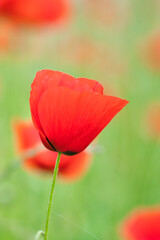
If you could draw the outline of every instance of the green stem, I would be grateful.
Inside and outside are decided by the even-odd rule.
[[[48,232],[49,222],[51,210],[53,198],[54,189],[55,187],[56,179],[58,171],[58,168],[60,160],[61,153],[58,153],[58,154],[55,167],[53,175],[53,181],[52,183],[50,196],[48,208],[46,221],[45,230],[44,240],[47,240],[48,238]]]

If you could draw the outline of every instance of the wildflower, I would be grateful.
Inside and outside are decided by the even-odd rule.
[[[42,146],[42,148],[37,148],[42,145],[39,135],[33,124],[31,120],[27,121],[20,120],[16,120],[13,125],[13,130],[15,138],[15,147],[17,151],[17,154],[22,155],[24,159],[23,162],[23,167],[29,171],[36,172],[34,171],[41,172],[48,174],[53,172],[55,165],[57,156],[57,152],[50,151]],[[90,165],[92,156],[90,152],[86,150],[74,156],[70,156],[62,155],[61,160],[59,166],[58,177],[65,181],[74,181],[78,179],[84,175],[87,171]],[[34,153],[30,156],[25,156],[25,152],[26,152],[32,149]]]
[[[122,223],[120,227],[120,234],[124,240],[159,240],[160,238],[160,207],[148,207],[144,208],[141,208],[137,209],[130,214],[129,215]]]
[[[52,23],[56,23],[67,18],[70,13],[70,5],[69,0],[10,0],[6,1],[2,6],[1,11],[1,15],[4,15],[16,22],[27,24],[39,24]]]
[[[30,105],[33,122],[38,131],[44,145],[49,149],[58,153],[58,154],[54,170],[50,196],[50,200],[47,212],[46,222],[44,234],[44,240],[48,240],[48,232],[51,209],[57,174],[60,162],[60,158],[62,153],[66,155],[74,155],[82,152],[106,126],[112,119],[128,102],[119,98],[111,96],[103,96],[103,86],[96,81],[83,78],[75,78],[67,74],[61,72],[48,70],[43,70],[37,73],[31,87],[30,100]]]
[[[147,65],[151,67],[154,70],[160,70],[160,34],[159,32],[151,35],[143,46],[142,51],[143,57]]]
[[[105,26],[114,25],[120,27],[126,26],[130,16],[130,7],[127,1],[123,1],[111,0],[93,0],[95,1],[90,0],[86,0],[86,9],[85,7],[86,14],[88,19],[94,21],[95,23],[99,23],[102,25],[100,26]]]
[[[16,32],[16,26],[11,22],[6,20],[6,19],[2,19],[4,20],[0,21],[0,54],[1,52],[6,53],[11,49],[12,49],[12,48],[14,44],[14,32]]]
[[[43,143],[49,150],[60,152],[67,155],[74,155],[84,150],[105,127],[112,119],[128,102],[128,101],[116,97],[103,95],[103,86],[95,80],[91,80],[84,78],[75,78],[67,74],[61,72],[49,70],[42,70],[37,73],[31,87],[30,100],[31,115],[34,123],[39,133]]]

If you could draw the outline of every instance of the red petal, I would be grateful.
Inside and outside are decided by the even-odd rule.
[[[13,125],[13,129],[15,137],[16,149],[17,147],[18,152],[20,152],[20,153],[26,150],[33,148],[38,144],[40,143],[40,140],[39,135],[32,122],[33,121],[26,121],[16,120]]]
[[[44,137],[44,135],[40,133],[39,136],[40,134],[40,138],[44,146],[48,149],[52,151],[57,151],[53,148],[55,147],[52,147],[48,139],[48,142],[45,135]]]
[[[33,157],[32,158],[26,159],[24,166],[29,170],[35,170],[39,171],[39,170],[43,171],[47,173],[48,172],[53,172],[55,166],[57,155],[57,153],[52,151],[46,150],[42,151],[41,151],[38,153]]]
[[[33,121],[36,127],[36,129],[37,127],[43,136],[42,126],[41,128],[41,126],[38,115],[38,103],[42,95],[48,88],[53,87],[58,85],[61,86],[65,86],[72,89],[79,91],[89,91],[97,93],[103,93],[103,86],[95,80],[91,80],[83,78],[79,78],[77,79],[68,74],[56,71],[48,70],[44,70],[37,72],[36,76],[31,86],[30,101],[31,113]]]
[[[74,91],[68,88],[64,87],[58,87],[54,86],[45,91],[40,99],[38,107],[38,114],[43,131],[45,135],[49,140],[56,150],[65,153],[77,153],[83,151],[91,142],[103,129],[111,120],[128,102],[119,98],[114,97],[110,96],[104,96],[99,94],[95,94],[91,92],[82,92]]]
[[[25,23],[36,24],[42,23],[57,22],[63,19],[66,19],[70,13],[70,6],[69,1],[63,0],[13,0],[9,0],[5,6],[3,12],[8,16],[17,21],[21,23]]]
[[[144,208],[135,211],[125,220],[121,226],[120,231],[120,233],[125,240],[159,240],[160,238],[160,207],[156,207],[154,208]]]
[[[53,172],[55,165],[58,153],[53,151],[50,151],[46,149],[47,150],[42,151],[37,154],[36,155],[32,161],[33,162],[38,166],[36,167],[43,169],[41,170],[51,171]],[[59,165],[59,171],[62,167],[63,168],[69,164],[67,163],[70,163],[75,160],[74,156],[67,156],[62,154],[61,157]]]
[[[75,180],[79,178],[86,173],[90,164],[91,154],[90,154],[86,152],[82,152],[82,153],[76,155],[71,157],[72,156],[67,156],[62,154],[59,166],[59,174],[61,178],[65,181],[71,181]],[[38,144],[40,143],[40,138],[37,131],[34,126],[32,122],[33,121],[28,121],[16,120],[13,125],[13,129],[16,140],[16,143],[18,150],[19,153],[23,153],[25,151],[33,148]],[[44,149],[44,150],[40,151],[33,156],[33,157],[25,159],[23,163],[24,167],[29,170],[38,171],[49,172],[53,172],[55,165],[58,153]]]
[[[103,94],[103,86],[98,82],[94,80],[92,80],[85,78],[75,78],[69,75],[64,73],[58,85],[61,86],[67,87],[73,90],[78,91],[85,91],[98,93]]]
[[[0,8],[1,8],[10,1],[9,0],[0,0]],[[1,10],[1,9],[0,9]]]
[[[35,125],[39,130],[40,131],[42,131],[41,125],[39,121],[37,109],[38,109],[38,103],[40,98],[43,93],[48,87],[48,86],[52,81],[52,86],[54,82],[54,84],[57,85],[59,81],[59,74],[56,72],[49,70],[44,70],[37,72],[36,76],[31,86],[30,99],[30,103],[32,119]]]
[[[62,154],[61,157],[59,167],[59,171],[58,173],[60,178],[64,181],[73,181],[78,179],[84,175],[90,166],[91,154],[88,153],[84,151],[84,152],[78,154],[74,156],[67,156]],[[36,171],[42,171],[47,173],[52,172],[53,172],[55,165],[57,157],[57,152],[50,151],[46,150],[40,152],[33,157],[29,159],[28,159],[24,162],[24,166],[27,170]]]
[[[91,159],[92,155],[86,151],[84,151],[80,153],[71,157],[67,156],[69,160],[68,163],[63,166],[59,169],[59,175],[63,181],[74,181],[78,179],[84,175],[87,171],[90,165],[91,161]],[[64,156],[66,155],[61,155]]]
[[[92,91],[96,93],[98,93],[103,94],[103,90],[104,90],[103,86],[98,82],[94,80],[92,80],[85,78],[78,78],[78,80],[89,86],[91,90]]]

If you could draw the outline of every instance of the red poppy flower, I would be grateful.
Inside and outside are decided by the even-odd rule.
[[[83,176],[87,171],[89,167],[91,162],[92,154],[86,151],[84,151],[74,156],[70,157],[72,156],[61,155],[61,160],[59,166],[59,170],[58,174],[59,178],[60,178],[66,181],[72,181],[77,179]],[[19,154],[24,154],[26,150],[30,150],[35,148],[41,144],[41,141],[39,135],[32,122],[33,121],[26,121],[18,120],[14,122],[13,129],[15,137],[15,142],[18,155]],[[50,151],[45,148],[43,148],[37,152],[36,149],[34,155],[30,157],[26,157],[23,162],[23,166],[27,169],[31,171],[40,171],[48,173],[49,172],[53,172],[55,165],[57,156],[57,152]]]
[[[58,22],[63,19],[67,18],[70,12],[70,7],[69,0],[8,0],[3,6],[1,13],[7,16],[13,20],[23,23],[39,24],[46,23],[53,23]]]
[[[151,208],[147,207],[149,208],[141,208],[136,210],[127,217],[122,224],[120,228],[120,233],[124,240],[159,240],[160,238],[160,207]]]
[[[1,21],[0,22],[0,52],[4,52],[5,53],[12,47],[13,43],[13,34],[16,30],[15,26],[9,21],[6,21],[6,19]]]
[[[146,62],[152,69],[157,70],[159,71],[160,67],[160,32],[159,32],[151,35],[148,39],[145,44],[143,42],[142,48],[143,46],[142,51],[143,57]]]
[[[109,0],[86,0],[85,3],[86,3],[85,10],[87,17],[87,19],[94,21],[96,23],[100,23],[100,24],[105,26],[106,27],[108,25],[118,25],[118,27],[122,27],[127,25],[130,15],[130,10],[129,5],[127,1],[125,1],[125,3],[121,1]]]
[[[119,98],[111,96],[103,96],[103,86],[96,81],[83,78],[75,78],[67,74],[56,71],[46,70],[42,70],[37,73],[31,87],[30,100],[31,113],[33,121],[40,134],[43,143],[48,149],[68,155],[74,155],[84,150],[112,119],[128,102]]]
[[[4,4],[5,4],[10,0],[0,0],[0,8],[4,6]]]

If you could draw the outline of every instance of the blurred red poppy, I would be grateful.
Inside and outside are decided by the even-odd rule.
[[[0,0],[0,10],[6,3],[10,0]]]
[[[147,121],[149,132],[152,135],[158,137],[160,137],[160,102],[155,102],[151,104],[150,105],[147,112]]]
[[[143,57],[148,65],[155,70],[160,70],[160,32],[156,33],[155,33],[151,35],[148,39],[145,44],[143,42],[143,49],[142,54],[143,52]]]
[[[5,18],[5,20],[0,21],[0,52],[4,52],[6,53],[12,46],[14,41],[13,40],[13,34],[16,30],[15,26],[9,21],[8,22]]]
[[[62,154],[60,163],[59,168],[58,176],[62,179],[66,181],[72,181],[77,179],[83,176],[87,171],[89,167],[91,162],[92,154],[87,151],[83,151],[75,156],[69,156],[63,155]],[[41,144],[41,141],[39,135],[32,122],[33,121],[26,121],[18,120],[14,122],[13,126],[13,130],[15,138],[15,143],[18,155],[19,154],[24,154],[26,150],[30,150],[35,148]],[[49,172],[53,172],[55,166],[57,155],[57,153],[52,151],[47,150],[46,148],[43,148],[37,152],[35,149],[35,154],[34,154],[30,157],[26,157],[23,162],[23,166],[27,169],[31,171],[40,171],[48,173]]]
[[[56,23],[67,18],[69,16],[71,8],[69,0],[9,0],[1,6],[1,16],[2,14],[13,20],[21,23],[32,24],[54,23]]]
[[[159,240],[160,238],[160,208],[159,206],[157,207],[140,208],[136,210],[127,217],[122,224],[120,228],[120,234],[124,240]]]
[[[87,17],[87,19],[91,19],[94,23],[100,23],[100,24],[105,26],[108,25],[117,25],[119,28],[124,26],[128,23],[130,15],[130,6],[128,1],[107,0],[85,0],[85,10]]]
[[[67,155],[73,155],[83,151],[113,118],[128,102],[119,98],[111,96],[103,96],[103,86],[95,80],[91,80],[84,78],[75,78],[67,74],[61,72],[48,70],[42,70],[37,73],[31,87],[30,100],[31,115],[34,123],[40,134],[42,141],[47,148],[54,151],[61,152]]]

